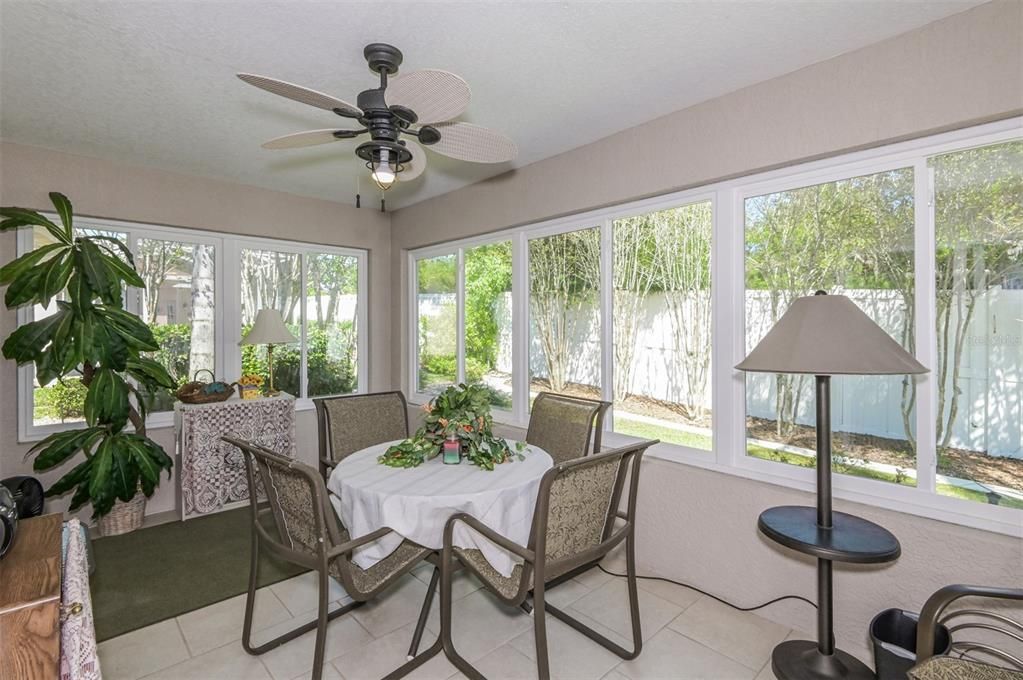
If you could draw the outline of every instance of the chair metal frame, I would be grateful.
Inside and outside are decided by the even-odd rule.
[[[256,493],[249,493],[252,527],[250,571],[243,627],[242,646],[250,655],[259,655],[278,647],[313,629],[317,631],[314,652],[312,680],[320,680],[325,656],[326,631],[328,622],[357,608],[391,586],[400,577],[412,570],[419,563],[415,560],[393,573],[369,591],[360,592],[347,577],[342,584],[354,601],[333,610],[329,610],[329,567],[335,559],[342,560],[341,575],[345,577],[350,573],[348,563],[354,550],[392,532],[391,528],[383,527],[361,537],[344,542],[340,540],[337,522],[327,522],[327,512],[334,512],[328,501],[323,478],[312,468],[254,443],[231,436],[223,436],[222,440],[239,448],[244,454],[249,489],[256,489],[256,473],[252,457],[263,457],[302,475],[309,485],[314,507],[313,514],[317,547],[315,555],[289,547],[268,533],[259,519],[269,513],[274,515],[275,526],[280,527],[276,512],[272,507],[260,509]],[[253,645],[251,638],[256,591],[258,587],[260,552],[264,547],[271,553],[286,561],[303,566],[317,573],[319,601],[317,618],[260,645]]]
[[[603,425],[607,412],[611,405],[610,402],[585,398],[545,391],[538,394],[533,403],[532,408],[533,412],[547,400],[559,401],[591,406],[593,410],[590,420],[592,424],[588,431],[587,440],[583,448],[583,456],[599,453],[601,449]],[[535,433],[535,425],[534,420],[530,418],[525,439],[526,443],[534,443],[530,440]]]
[[[991,631],[1008,637],[1023,644],[1023,623],[1003,615],[975,608],[958,610],[942,616],[947,607],[962,597],[979,597],[1000,600],[1023,601],[1023,589],[999,588],[957,584],[943,587],[931,595],[926,602],[920,615],[917,631],[916,652],[918,665],[933,657],[933,642],[937,624],[946,625],[951,633],[964,630],[976,629]],[[1023,671],[1023,659],[987,643],[953,640],[949,652],[949,657],[958,652],[958,658],[981,662],[967,656],[974,652],[982,652],[1014,666],[1015,670]],[[993,621],[1001,625],[971,621],[950,625],[953,619],[968,616]]]
[[[528,546],[517,544],[464,512],[451,516],[445,526],[444,546],[440,562],[441,631],[436,642],[429,648],[386,676],[384,680],[394,680],[403,677],[442,651],[459,670],[472,680],[484,680],[484,676],[457,652],[452,637],[452,575],[462,567],[475,574],[500,601],[509,606],[521,607],[531,593],[533,600],[534,635],[536,644],[538,675],[541,680],[550,679],[549,652],[545,617],[548,613],[627,661],[636,658],[642,650],[642,638],[635,559],[635,521],[640,465],[644,451],[658,441],[652,440],[557,464],[545,473],[539,489]],[[623,542],[625,543],[627,584],[629,596],[633,649],[627,650],[546,601],[545,595],[551,583],[581,567],[598,561]],[[615,458],[619,460],[600,544],[567,557],[549,561],[546,557],[547,535],[552,486],[559,476],[568,471],[601,464]],[[500,592],[469,562],[457,555],[453,545],[453,530],[460,521],[499,546],[523,559],[518,587],[514,595],[509,597]],[[623,490],[628,477],[628,494],[625,511],[620,509]]]
[[[409,437],[408,405],[404,394],[399,390],[318,397],[312,400],[316,409],[319,447],[319,467],[321,475],[326,479],[340,461],[334,458],[329,435],[331,428],[330,413],[326,406],[326,402],[338,400],[359,400],[373,397],[394,396],[400,400],[404,417],[404,438]]]

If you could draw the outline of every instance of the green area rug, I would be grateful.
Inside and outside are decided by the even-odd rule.
[[[95,569],[90,578],[97,639],[102,641],[220,601],[244,593],[248,585],[251,534],[250,509],[245,507],[181,522],[177,521],[118,536],[99,538],[92,541]],[[302,573],[306,569],[270,557],[264,552],[260,569],[260,586],[268,585]]]

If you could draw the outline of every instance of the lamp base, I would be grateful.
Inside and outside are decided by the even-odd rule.
[[[772,669],[777,680],[815,680],[832,679],[855,680],[876,680],[876,675],[870,668],[848,653],[837,649],[832,656],[820,654],[816,641],[794,640],[784,642],[775,647],[772,656]]]

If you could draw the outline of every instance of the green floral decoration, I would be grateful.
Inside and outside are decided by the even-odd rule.
[[[461,384],[457,386],[450,386],[423,407],[426,414],[424,423],[412,437],[392,446],[378,458],[379,462],[392,467],[407,468],[415,467],[441,453],[445,439],[453,438],[459,441],[463,457],[473,464],[485,470],[493,470],[495,466],[509,461],[513,458],[524,459],[523,452],[527,446],[522,442],[517,442],[514,453],[504,438],[495,436],[492,431],[493,421],[491,413],[490,394],[485,386]]]

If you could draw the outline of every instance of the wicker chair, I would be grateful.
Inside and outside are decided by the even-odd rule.
[[[340,523],[328,502],[324,481],[315,469],[254,444],[226,435],[222,439],[243,451],[250,489],[255,489],[257,470],[270,508],[260,511],[256,493],[250,493],[252,528],[251,564],[242,638],[243,647],[249,654],[258,655],[277,647],[315,628],[317,632],[314,653],[313,680],[321,679],[328,622],[354,609],[392,585],[433,551],[406,541],[387,557],[365,570],[350,561],[353,549],[376,540],[391,531],[385,527],[354,540]],[[306,567],[317,572],[319,585],[318,618],[257,647],[251,644],[252,623],[261,551],[263,547],[281,559]],[[328,610],[329,576],[340,582],[353,602],[332,611]],[[260,521],[260,515],[271,513],[277,536],[272,536]]]
[[[1017,648],[1023,641],[1023,624],[998,612],[973,608],[956,610],[943,615],[948,606],[960,598],[967,597],[1007,601],[1023,601],[1023,589],[994,588],[981,586],[951,585],[940,589],[929,597],[920,615],[917,631],[917,664],[907,673],[912,680],[1023,680],[1023,654],[1017,655],[993,645],[992,641],[978,642],[953,639],[947,656],[932,656],[933,641],[936,627],[939,623],[945,625],[953,635],[968,630],[979,630],[1004,636],[1002,641],[1015,641]],[[985,663],[978,658],[978,654],[1010,667]]]
[[[326,479],[333,467],[344,458],[354,452],[373,445],[389,441],[404,439],[409,436],[407,403],[403,394],[398,391],[317,398],[313,400],[316,408],[318,423],[320,473]]]
[[[525,442],[542,448],[558,463],[564,462],[600,451],[603,421],[610,404],[606,402],[569,396],[542,391],[536,398],[533,404]]]
[[[657,442],[644,442],[554,465],[542,478],[528,545],[524,547],[497,533],[472,516],[462,513],[452,516],[445,527],[443,555],[441,561],[441,636],[432,647],[389,675],[389,679],[402,677],[442,650],[459,670],[468,677],[479,680],[484,677],[456,651],[451,635],[452,606],[451,587],[452,574],[460,565],[475,574],[498,599],[510,606],[520,606],[532,592],[538,675],[543,680],[547,680],[550,675],[545,613],[550,614],[624,659],[632,659],[640,654],[642,643],[635,565],[634,525],[641,458],[646,449]],[[633,650],[627,650],[545,601],[545,591],[548,583],[581,566],[600,559],[625,541]],[[505,577],[493,568],[480,551],[452,546],[453,529],[458,522],[462,522],[500,546],[522,558],[523,564],[515,567],[511,576]],[[626,510],[620,510],[627,479]]]

